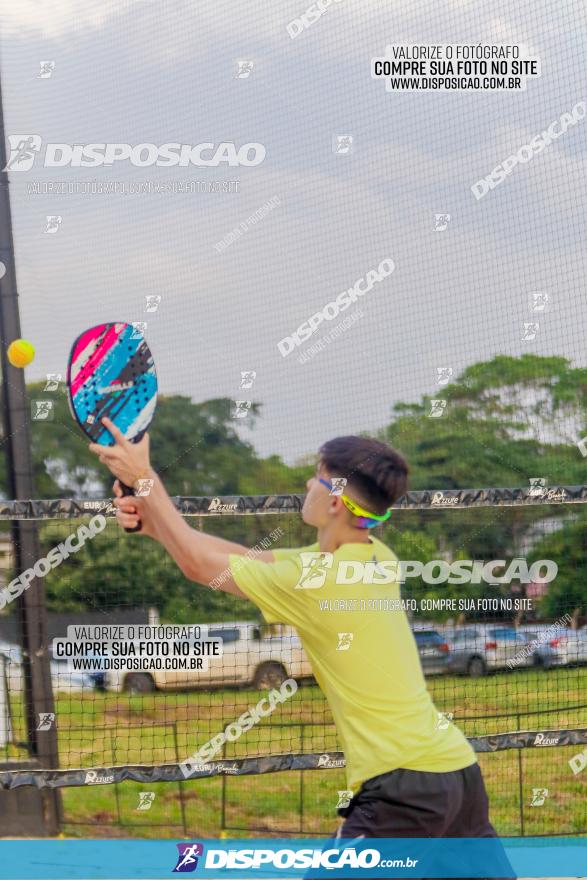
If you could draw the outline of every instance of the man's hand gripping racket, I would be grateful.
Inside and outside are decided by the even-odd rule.
[[[135,485],[143,492],[145,487],[138,481],[150,481],[149,439],[146,433],[154,414],[157,395],[157,378],[152,355],[144,338],[138,329],[129,324],[120,322],[101,324],[84,331],[73,344],[68,363],[67,376],[68,396],[72,415],[91,442],[89,447],[118,479],[120,490],[117,506],[122,510],[120,499],[135,494]],[[141,520],[131,521],[130,504],[125,504],[122,524],[135,522],[124,526],[127,532],[141,531]],[[137,510],[141,506],[133,501]]]

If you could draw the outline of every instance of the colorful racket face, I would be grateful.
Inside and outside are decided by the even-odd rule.
[[[102,323],[85,331],[74,342],[68,363],[67,376],[68,394],[72,415],[89,438],[95,443],[106,446],[114,445],[114,438],[102,424],[101,419],[106,416],[120,429],[127,439],[137,442],[148,429],[155,410],[157,394],[157,377],[152,354],[140,330],[127,323]]]

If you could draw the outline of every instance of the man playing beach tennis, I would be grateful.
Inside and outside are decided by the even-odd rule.
[[[119,480],[133,486],[139,478],[153,480],[148,497],[123,496],[115,482],[119,525],[131,529],[141,520],[142,532],[162,543],[187,578],[201,584],[221,584],[221,590],[250,600],[259,607],[268,623],[287,623],[296,628],[320,686],[329,703],[345,755],[349,789],[354,793],[349,805],[338,812],[345,817],[340,837],[496,837],[488,816],[488,798],[474,752],[461,731],[436,710],[426,687],[417,649],[401,600],[396,555],[369,531],[389,518],[389,507],[406,492],[408,468],[400,454],[377,440],[352,436],[333,439],[321,447],[316,475],[309,479],[301,518],[317,530],[317,543],[304,548],[264,551],[253,558],[243,558],[248,548],[192,529],[173,505],[159,477],[150,467],[148,435],[138,444],[129,443],[107,419],[105,423],[116,439],[116,446],[93,449]]]

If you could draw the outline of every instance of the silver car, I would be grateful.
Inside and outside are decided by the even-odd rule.
[[[567,633],[558,635],[550,641],[550,645],[556,652],[560,659],[560,662],[566,665],[576,665],[587,663],[587,629],[584,628],[580,630],[568,630]]]
[[[449,647],[445,638],[432,628],[415,628],[413,632],[417,647],[423,672],[426,675],[439,674],[443,674],[448,671],[449,659]]]
[[[473,677],[482,677],[492,670],[511,668],[510,660],[515,668],[532,667],[535,663],[534,652],[528,650],[528,642],[525,636],[511,627],[482,624],[471,624],[456,630],[447,639],[450,648],[448,672],[467,674]]]
[[[576,630],[555,625],[543,624],[539,625],[523,625],[519,627],[518,631],[523,633],[526,637],[537,640],[540,644],[548,647],[556,657],[556,665],[571,665],[587,663],[587,628]]]
[[[539,631],[525,630],[521,633],[528,643],[528,650],[531,650],[533,654],[535,665],[548,669],[557,666],[565,665],[565,660],[559,651],[557,651],[553,643],[549,643],[548,639],[543,637]]]

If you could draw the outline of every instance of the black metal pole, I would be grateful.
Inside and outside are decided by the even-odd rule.
[[[10,365],[7,358],[7,346],[14,339],[21,337],[8,182],[5,136],[1,85],[0,87],[0,259],[4,273],[0,281],[0,365],[2,376],[3,443],[6,453],[9,495],[15,500],[26,500],[35,498],[29,414],[23,370]],[[58,768],[57,732],[55,722],[46,730],[38,730],[40,713],[55,713],[48,650],[44,580],[36,577],[16,601],[23,649],[23,668],[25,688],[25,713],[30,754],[44,768]],[[38,528],[35,521],[12,520],[12,535],[17,573],[21,573],[34,566],[41,556]],[[46,829],[50,834],[58,831],[60,807],[57,793],[46,791],[44,800]]]

